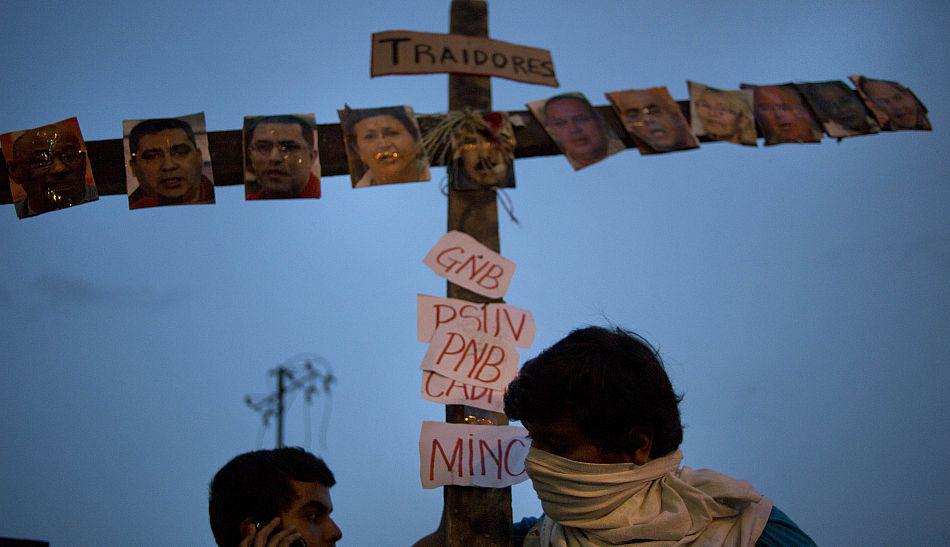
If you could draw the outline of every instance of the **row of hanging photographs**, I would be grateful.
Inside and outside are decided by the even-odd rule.
[[[759,86],[743,84],[739,90],[723,90],[688,80],[690,124],[665,86],[605,93],[642,155],[699,148],[699,137],[756,147],[757,125],[766,145],[820,142],[825,131],[833,139],[894,130],[931,130],[926,108],[910,90],[897,82],[853,76],[856,91],[840,81]],[[483,187],[514,187],[514,133],[508,113],[449,112],[424,138],[410,106],[355,109],[338,110],[353,188],[430,180],[429,157],[454,170],[455,188],[462,190]],[[123,121],[123,143],[130,210],[170,205],[215,203],[214,187],[204,115],[200,113],[181,117]],[[19,219],[99,199],[77,118],[72,118],[37,128],[0,134],[0,144],[7,163],[12,197]],[[320,166],[314,114],[245,117],[243,131],[245,199],[320,198]],[[527,105],[577,171],[626,148],[621,140],[581,93],[565,93]]]

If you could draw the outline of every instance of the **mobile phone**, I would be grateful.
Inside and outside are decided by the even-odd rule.
[[[300,538],[290,544],[290,547],[308,547],[306,541]],[[282,531],[282,527],[277,526],[271,533],[267,540],[269,541],[272,536]],[[254,522],[257,530],[260,530],[263,526],[263,522],[260,520],[255,520]]]

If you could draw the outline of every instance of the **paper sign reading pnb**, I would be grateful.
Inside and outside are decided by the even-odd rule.
[[[429,489],[447,485],[475,486],[501,488],[522,482],[527,479],[524,462],[530,444],[527,435],[527,430],[521,427],[456,424],[424,421],[420,437],[420,475],[423,488]]]
[[[502,392],[517,374],[519,356],[513,342],[500,338],[495,338],[475,330],[455,327],[443,327],[436,330],[420,367],[424,370],[429,370],[469,385],[485,387]]]
[[[551,54],[547,50],[517,45],[493,39],[460,35],[424,33],[398,30],[374,33],[372,37],[371,66],[371,77],[393,74],[457,73],[486,76],[496,76],[529,83],[558,87]]]
[[[461,324],[468,328],[474,329],[496,337],[504,337],[513,340],[518,347],[527,348],[532,345],[535,337],[536,327],[532,314],[528,311],[517,307],[499,303],[479,304],[459,299],[447,298],[417,294],[417,339],[421,342],[429,342],[436,329],[443,325]]]
[[[422,390],[422,397],[428,400],[448,405],[464,405],[502,413],[504,408],[503,392],[484,387],[469,385],[430,371],[423,371]]]
[[[467,234],[457,231],[450,231],[441,238],[422,261],[438,275],[455,284],[490,298],[502,298],[506,292],[513,276],[515,268],[514,263],[483,245]]]

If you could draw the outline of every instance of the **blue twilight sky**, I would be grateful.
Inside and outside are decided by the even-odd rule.
[[[935,130],[755,149],[719,143],[674,155],[643,157],[631,149],[576,174],[562,156],[518,161],[513,201],[521,226],[501,220],[502,253],[519,264],[506,301],[534,311],[539,333],[527,358],[579,325],[609,321],[639,331],[661,349],[676,387],[684,393],[685,463],[747,478],[823,545],[947,544],[949,515],[950,261],[950,115],[950,2],[733,2],[722,4],[523,0],[490,3],[490,30],[495,38],[552,50],[561,89],[494,80],[494,107],[509,111],[561,91],[580,91],[601,105],[606,91],[666,84],[676,99],[686,99],[686,78],[716,86],[846,78],[852,71],[904,82],[928,105]],[[302,351],[329,359],[337,375],[325,451],[317,443],[321,405],[312,408],[312,448],[326,458],[340,482],[332,493],[345,545],[406,545],[437,526],[443,494],[419,487],[417,442],[421,421],[443,419],[443,408],[420,398],[418,365],[426,348],[415,341],[415,294],[444,294],[445,284],[420,262],[445,229],[446,204],[433,169],[433,182],[352,191],[346,176],[326,177],[321,201],[245,203],[241,186],[218,188],[218,205],[129,211],[122,196],[20,222],[9,205],[0,207],[0,350],[0,536],[40,538],[58,545],[210,545],[205,488],[213,473],[234,454],[259,447],[259,418],[243,404],[243,395],[268,390],[266,370]],[[369,77],[370,34],[391,28],[447,33],[449,2],[36,2],[6,0],[0,19],[2,133],[76,116],[88,140],[119,138],[122,120],[205,112],[209,131],[238,129],[247,114],[315,112],[319,123],[336,121],[336,108],[408,104],[422,114],[446,109],[446,75]],[[513,488],[515,517],[541,513],[533,491],[528,482]],[[298,400],[288,413],[288,443],[306,443],[304,407]]]

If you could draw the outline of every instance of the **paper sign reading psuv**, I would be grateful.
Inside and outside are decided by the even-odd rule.
[[[423,262],[438,275],[455,284],[490,298],[500,298],[504,296],[512,279],[515,268],[514,262],[489,249],[467,234],[457,231],[450,231],[442,237],[428,253]]]
[[[427,370],[423,371],[422,386],[421,390],[423,398],[438,403],[449,405],[464,405],[501,413],[504,413],[504,392],[479,386],[469,385]]]
[[[453,424],[424,421],[420,437],[420,476],[423,487],[429,489],[447,485],[475,486],[501,488],[522,482],[527,479],[524,462],[530,444],[526,429],[520,427]]]
[[[500,338],[495,338],[480,332],[457,325],[453,327],[444,326],[436,330],[428,349],[420,366],[424,370],[428,370],[472,386],[478,386],[503,391],[517,374],[519,356],[513,342]]]
[[[429,342],[436,329],[441,326],[461,324],[469,328],[497,337],[503,337],[513,340],[518,347],[527,348],[532,345],[535,337],[536,327],[532,314],[528,311],[511,305],[498,303],[478,304],[464,300],[417,294],[417,339],[421,342]]]

